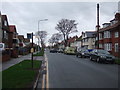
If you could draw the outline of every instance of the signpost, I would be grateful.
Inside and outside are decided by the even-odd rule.
[[[33,32],[31,33],[27,33],[27,37],[28,39],[32,39],[32,43],[31,54],[31,64],[33,69],[33,54],[34,50],[33,45]]]
[[[31,57],[32,63],[32,69],[33,67],[33,51],[34,53],[33,44],[33,31],[32,33],[32,57],[31,55],[32,59]]]

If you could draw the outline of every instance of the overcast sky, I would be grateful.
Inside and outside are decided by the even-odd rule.
[[[2,2],[2,15],[5,14],[7,15],[9,23],[9,25],[16,25],[17,31],[20,35],[24,35],[26,38],[26,34],[30,32],[34,32],[34,33],[38,31],[38,20],[47,19],[49,20],[47,21],[41,21],[39,25],[40,30],[44,30],[48,32],[47,40],[48,39],[51,37],[52,34],[59,32],[56,29],[55,31],[55,27],[58,21],[64,18],[67,19],[71,19],[76,20],[77,24],[78,22],[78,28],[77,26],[78,32],[70,35],[72,36],[76,35],[80,36],[82,31],[93,31],[95,30],[96,22],[96,6],[97,2]],[[101,25],[106,22],[108,22],[113,19],[115,14],[118,10],[118,2],[100,2],[100,23]]]

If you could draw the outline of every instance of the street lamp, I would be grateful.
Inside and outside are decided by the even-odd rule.
[[[40,21],[47,21],[49,19],[41,19],[43,20],[38,20],[38,33],[39,31],[39,25]],[[38,38],[38,52],[39,50],[39,36]]]

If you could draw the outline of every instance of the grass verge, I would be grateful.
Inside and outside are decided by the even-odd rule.
[[[8,88],[31,88],[34,81],[35,81],[37,73],[38,73],[38,71],[40,68],[42,62],[40,61],[38,61],[34,60],[33,63],[35,64],[33,64],[34,66],[32,70],[31,65],[31,60],[25,60],[11,67],[6,70],[2,71],[2,87],[3,89]]]
[[[117,59],[116,58],[115,63],[120,65],[120,59]]]
[[[44,54],[44,50],[41,50],[41,51],[35,54],[32,55],[34,56],[43,56]]]

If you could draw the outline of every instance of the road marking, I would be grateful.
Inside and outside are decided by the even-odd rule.
[[[42,90],[44,90],[45,86],[45,75],[43,75],[42,86]]]
[[[46,54],[45,54],[46,66],[46,72],[47,70],[46,75],[46,89],[49,90],[49,76],[48,63],[48,59]]]

